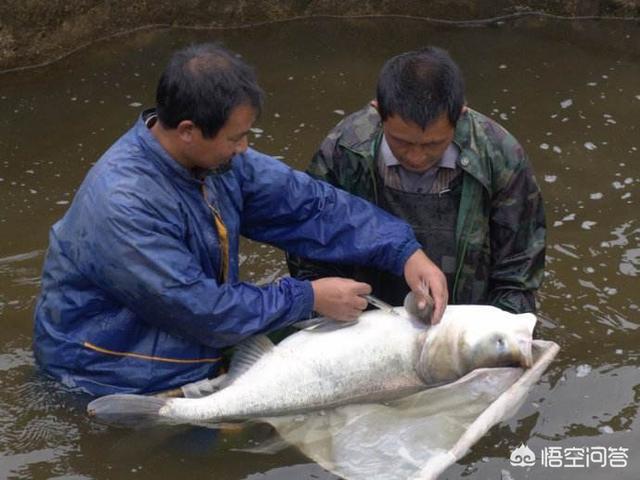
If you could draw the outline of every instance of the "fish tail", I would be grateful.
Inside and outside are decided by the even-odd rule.
[[[101,397],[89,403],[87,407],[88,414],[102,421],[124,425],[137,425],[151,421],[158,421],[160,418],[160,409],[168,403],[169,399],[160,397],[130,394],[114,394]]]

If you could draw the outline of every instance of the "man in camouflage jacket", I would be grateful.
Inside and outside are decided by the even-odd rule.
[[[536,312],[534,295],[543,278],[546,230],[542,198],[531,168],[522,147],[512,135],[494,121],[464,105],[464,86],[457,66],[445,51],[430,47],[391,58],[384,66],[379,78],[377,101],[347,117],[331,131],[313,158],[308,170],[311,175],[368,200],[404,218],[412,225],[427,254],[442,268],[448,279],[450,304],[490,304],[515,313]],[[370,281],[374,288],[373,293],[397,305],[399,296],[392,293],[400,279],[386,278],[376,283],[370,271],[363,273],[349,267],[324,264],[297,257],[288,257],[288,263],[293,275],[303,278],[314,278],[336,274]],[[426,211],[418,198],[431,195],[436,202],[455,182],[457,194],[447,205],[450,210],[451,236],[420,239],[420,229],[436,228],[439,216]],[[425,196],[420,189],[394,197],[394,188],[402,190],[402,176],[423,175],[426,170],[434,172],[429,194]],[[397,158],[401,176],[394,173],[398,166],[381,160],[386,150],[386,157]],[[430,253],[447,248],[447,242],[449,250],[436,259]],[[451,168],[438,168],[448,154]]]

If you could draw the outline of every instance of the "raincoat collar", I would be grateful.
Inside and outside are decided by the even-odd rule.
[[[457,159],[457,165],[480,182],[487,191],[491,192],[490,166],[482,163],[478,147],[475,141],[475,134],[472,130],[471,116],[478,114],[467,106],[457,122],[453,141],[459,149],[460,153]],[[369,157],[372,161],[376,158],[383,134],[382,124],[379,114],[375,108],[370,105],[365,108],[362,117],[353,128],[345,130],[339,140],[341,146],[365,158]]]
[[[368,156],[375,157],[383,135],[382,124],[380,117],[376,109],[369,104],[364,110],[363,118],[358,120],[353,129],[348,129],[344,130],[338,142],[340,146],[352,151],[357,154],[364,157]]]
[[[155,109],[147,109],[141,113],[134,127],[135,133],[141,147],[152,161],[155,167],[159,168],[162,174],[170,178],[174,179],[179,183],[192,186],[200,186],[203,182],[205,177],[212,172],[204,170],[196,172],[187,168],[182,165],[169,154],[155,137],[146,123],[146,121],[150,115],[155,114]]]

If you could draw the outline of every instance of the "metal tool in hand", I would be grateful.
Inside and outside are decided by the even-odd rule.
[[[368,303],[377,308],[388,313],[399,316],[399,313],[394,310],[394,307],[380,299],[372,295],[361,295],[366,299]]]
[[[370,304],[383,311],[394,315],[399,316],[399,312],[398,314],[391,305],[372,295],[360,295]],[[317,317],[311,319],[298,322],[292,326],[309,331],[314,330],[321,326],[327,325],[327,319],[323,317]],[[332,322],[331,328],[343,328],[357,323],[358,319],[347,322]]]

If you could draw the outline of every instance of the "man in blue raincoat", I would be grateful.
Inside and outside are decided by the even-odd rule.
[[[409,226],[368,203],[290,168],[270,157],[247,147],[247,135],[261,109],[263,95],[250,68],[230,52],[214,45],[197,45],[175,53],[161,77],[156,94],[156,108],[142,113],[136,124],[105,153],[87,175],[64,217],[52,227],[42,279],[42,290],[35,312],[34,352],[39,365],[66,386],[95,395],[165,391],[218,374],[222,349],[255,334],[271,331],[309,317],[313,311],[340,320],[354,320],[367,305],[362,295],[370,292],[370,285],[343,278],[325,278],[309,282],[286,277],[263,287],[239,281],[238,269],[239,235],[278,246],[293,254],[324,261],[373,266],[403,275],[414,291],[421,293],[425,286],[435,301],[435,322],[446,306],[447,290],[444,274],[424,255]]]

